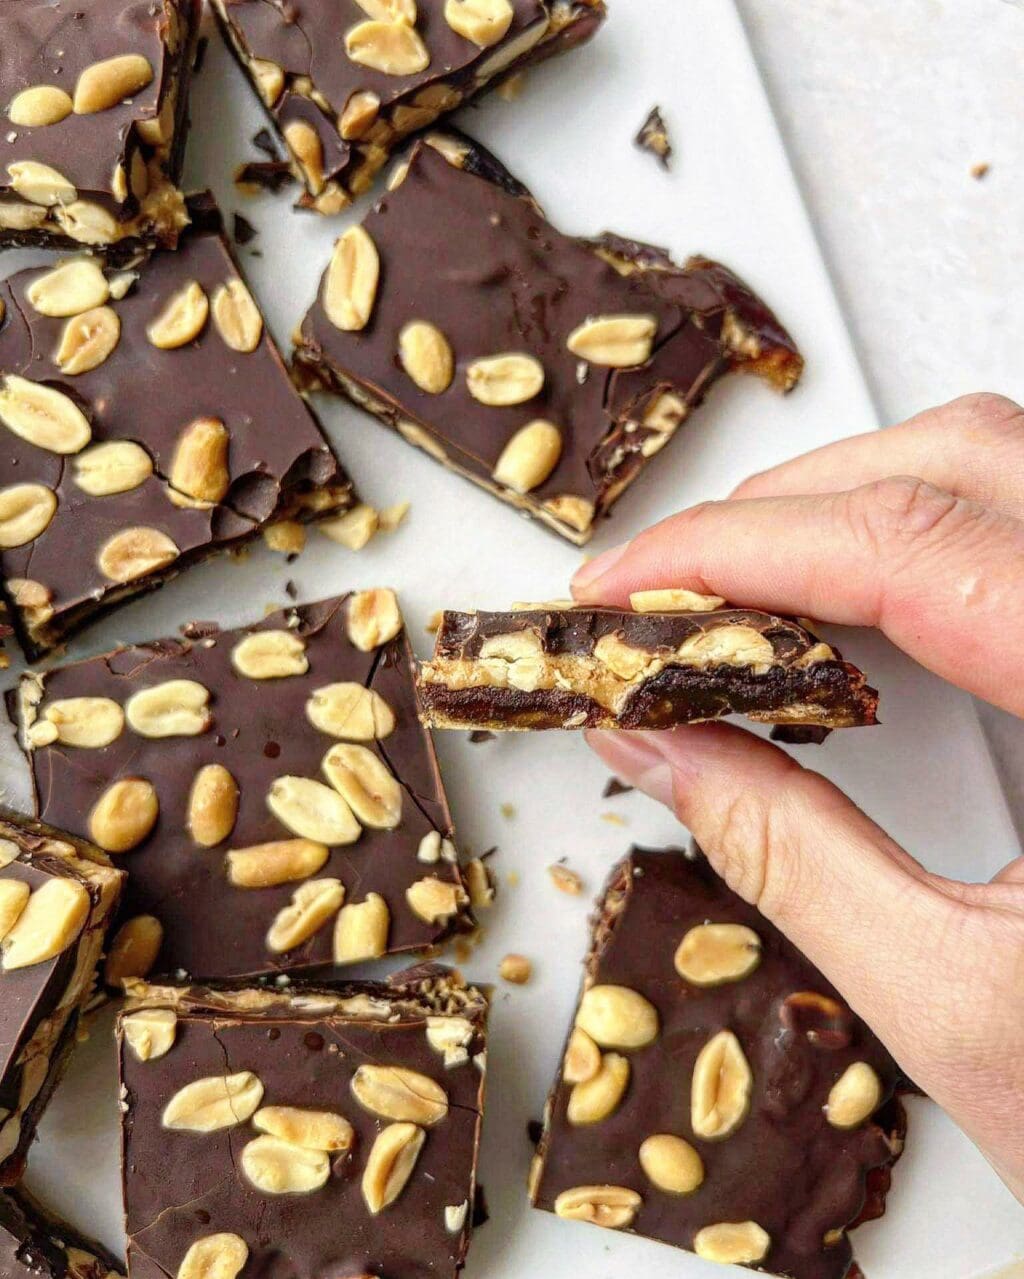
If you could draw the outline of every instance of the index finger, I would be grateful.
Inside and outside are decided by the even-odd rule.
[[[583,566],[572,582],[574,595],[582,603],[628,606],[631,592],[676,586],[723,597],[735,604],[847,624],[878,627],[898,646],[931,670],[1000,706],[1024,715],[1024,689],[1016,637],[1024,633],[1024,524],[912,478],[891,478],[842,493],[707,503],[675,515]]]

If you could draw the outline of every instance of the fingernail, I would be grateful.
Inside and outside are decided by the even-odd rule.
[[[583,590],[614,567],[623,556],[630,545],[629,542],[624,542],[602,553],[584,564],[577,570],[572,579],[572,590],[577,591]]]
[[[648,738],[648,734],[633,732],[596,730],[585,733],[587,742],[609,766],[616,775],[670,808],[674,806],[672,771],[663,754]]]

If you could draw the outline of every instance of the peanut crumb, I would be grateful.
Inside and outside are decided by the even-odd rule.
[[[391,532],[396,530],[403,522],[411,507],[411,501],[404,500],[379,510],[379,529],[383,532]]]
[[[503,817],[510,820],[515,817],[516,811],[515,806],[512,804],[507,802],[500,805],[500,812]]]
[[[435,610],[431,615],[426,625],[425,629],[428,634],[436,634],[440,629],[443,619],[443,610]]]
[[[580,895],[583,889],[583,880],[577,872],[561,864],[554,864],[548,867],[548,873],[555,887],[566,894],[575,896]]]
[[[499,965],[499,975],[503,980],[512,984],[521,985],[529,981],[532,974],[532,966],[531,961],[521,954],[511,953],[503,957]]]
[[[624,827],[628,825],[628,820],[620,814],[613,812],[605,812],[601,814],[601,819],[607,823],[613,825]]]
[[[304,525],[294,520],[283,520],[263,530],[263,539],[265,544],[270,550],[286,555],[296,555],[302,552],[306,543],[306,530]]]

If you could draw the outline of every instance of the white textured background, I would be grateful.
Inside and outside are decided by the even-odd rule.
[[[1024,403],[1024,4],[1019,0],[737,0],[883,421],[896,422],[927,406],[975,389],[998,391]],[[1022,833],[1024,829],[1024,725],[986,707],[981,712]],[[984,162],[992,167],[982,180],[971,177],[971,167]],[[685,137],[676,139],[685,165]],[[865,424],[849,422],[851,433]]]

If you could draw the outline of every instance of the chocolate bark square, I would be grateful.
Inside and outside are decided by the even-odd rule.
[[[452,841],[452,824],[430,737],[417,718],[411,655],[394,593],[380,588],[283,610],[238,631],[196,624],[183,639],[158,641],[25,677],[19,693],[22,743],[28,752],[40,813],[93,838],[130,871],[120,926],[105,969],[109,984],[150,971],[218,980],[333,972],[334,966],[376,959],[385,953],[423,951],[470,924],[469,905]]]
[[[598,905],[581,995],[530,1178],[533,1204],[564,1218],[624,1230],[697,1252],[706,1259],[746,1264],[799,1279],[841,1279],[854,1273],[848,1231],[861,1221],[883,1214],[891,1167],[901,1152],[906,1122],[898,1095],[907,1082],[884,1046],[816,968],[768,921],[727,887],[697,849],[634,850],[615,868]]]
[[[568,237],[548,223],[533,197],[489,153],[463,136],[428,135],[364,222],[341,235],[296,343],[296,370],[306,385],[345,395],[444,464],[580,545],[639,473],[665,446],[716,381],[732,369],[757,372],[784,391],[794,386],[803,362],[789,336],[765,304],[725,266],[700,258],[680,268],[661,250],[608,234],[594,241]]]
[[[123,1158],[129,1266],[135,1279],[211,1274],[269,1274],[284,1266],[297,1279],[374,1274],[399,1279],[457,1275],[464,1261],[473,1223],[476,1163],[483,1103],[486,995],[444,970],[425,966],[381,983],[356,983],[289,991],[133,987],[118,1028],[124,1105]]]
[[[198,560],[252,538],[271,522],[345,510],[351,504],[351,484],[288,373],[220,231],[220,219],[208,198],[193,203],[194,224],[175,253],[158,253],[133,271],[111,272],[86,256],[18,273],[0,285],[0,544],[0,573],[18,635],[30,658],[39,657],[120,602],[154,588]]]
[[[0,101],[4,102],[5,128],[0,134],[0,246],[89,247],[118,259],[155,242],[172,248],[187,220],[185,201],[176,188],[188,122],[188,91],[201,13],[199,0],[77,0],[73,6],[48,0],[9,0],[4,6],[4,37],[0,51]]]
[[[754,610],[723,607],[725,601],[684,591],[662,591],[635,594],[637,605],[654,598],[658,612],[574,606],[571,601],[519,606],[508,612],[444,612],[432,659],[419,665],[418,686],[424,722],[434,727],[465,729],[661,729],[738,714],[781,726],[780,733],[875,724],[878,696],[860,671],[798,620]],[[682,599],[680,611],[662,611],[671,599]]]
[[[100,850],[76,838],[5,809],[0,809],[0,1187],[18,1182],[39,1120],[60,1077],[72,1045],[79,1015],[94,993],[96,968],[125,877]],[[0,1228],[3,1224],[3,1204],[0,1200]]]
[[[287,149],[293,172],[305,189],[300,204],[323,213],[336,213],[372,185],[376,174],[406,137],[431,125],[487,87],[529,65],[576,46],[592,36],[605,16],[604,0],[290,0],[286,3],[257,0],[213,0],[213,6],[230,46],[253,85]]]

